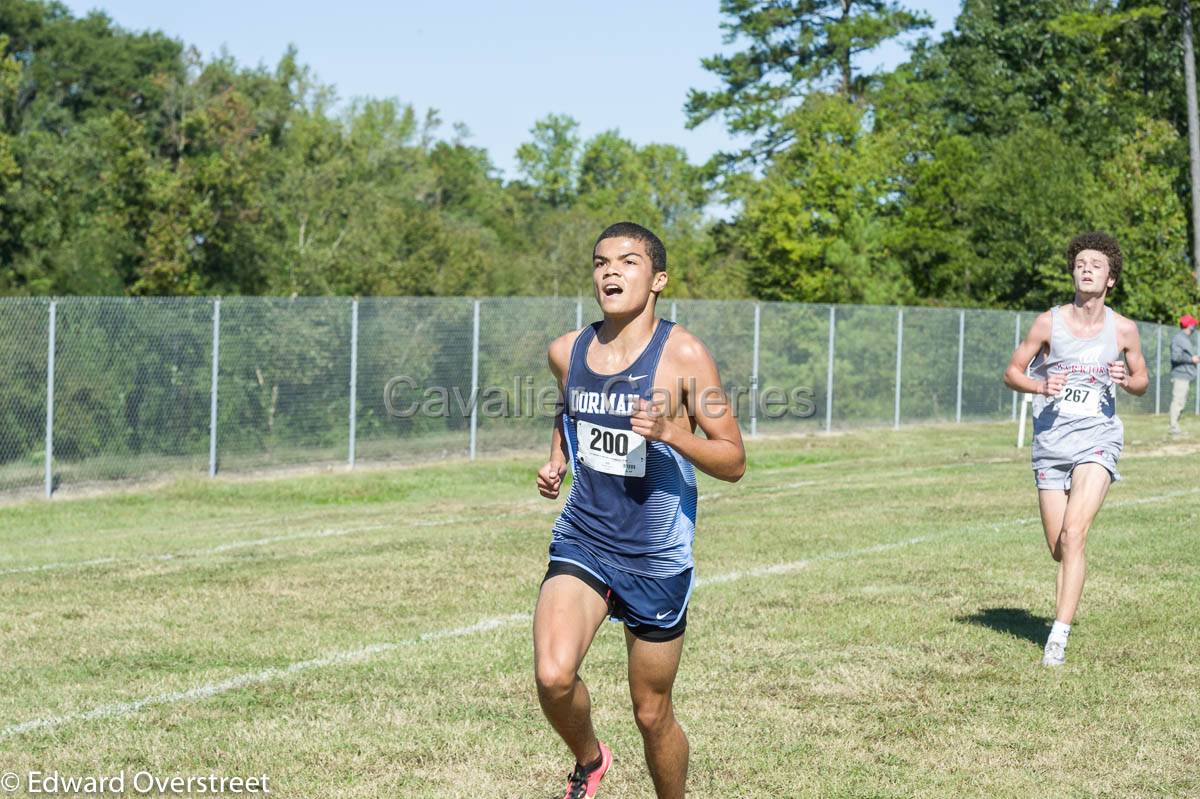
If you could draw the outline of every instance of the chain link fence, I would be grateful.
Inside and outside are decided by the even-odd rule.
[[[5,378],[0,385],[0,493],[9,493],[41,485],[45,473],[48,330],[50,302],[38,299],[7,299],[0,306],[0,360],[5,366]]]
[[[0,389],[0,495],[26,494],[168,475],[244,472],[288,466],[420,461],[546,447],[556,387],[545,361],[550,340],[597,317],[594,302],[559,298],[240,298],[130,298],[0,299],[0,355],[8,370]],[[823,431],[860,426],[1017,419],[1018,399],[1000,379],[1013,348],[1036,316],[1032,312],[663,299],[658,311],[699,335],[714,356],[745,432],[751,435]],[[1169,350],[1174,328],[1139,322],[1151,387],[1141,399],[1120,392],[1120,413],[1161,413],[1169,406]]]

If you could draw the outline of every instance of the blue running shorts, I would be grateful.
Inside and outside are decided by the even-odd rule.
[[[588,549],[577,542],[558,538],[550,544],[548,569],[544,581],[561,574],[568,574],[576,577],[594,589],[607,602],[609,615],[615,621],[622,621],[636,638],[653,642],[671,641],[683,634],[686,627],[687,607],[694,584],[694,566],[668,578],[653,578],[628,573],[604,564]]]

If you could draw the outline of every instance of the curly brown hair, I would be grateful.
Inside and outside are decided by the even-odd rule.
[[[1075,257],[1083,250],[1097,250],[1107,257],[1110,268],[1110,276],[1114,282],[1114,287],[1119,279],[1123,262],[1123,255],[1120,247],[1116,239],[1107,233],[1099,231],[1089,231],[1076,236],[1071,240],[1066,251],[1066,270],[1069,274],[1073,274]]]

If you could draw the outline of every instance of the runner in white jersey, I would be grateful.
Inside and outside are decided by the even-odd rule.
[[[613,760],[612,751],[598,740],[592,725],[590,694],[578,673],[594,636],[607,616],[624,623],[630,696],[655,792],[660,799],[683,799],[690,745],[674,713],[672,690],[680,660],[694,575],[691,546],[697,517],[695,468],[722,480],[737,481],[745,471],[745,451],[714,361],[701,342],[682,327],[655,317],[656,299],[667,283],[665,246],[651,231],[628,221],[607,227],[595,244],[592,258],[594,290],[604,320],[557,338],[549,347],[549,365],[559,383],[563,409],[553,429],[549,461],[538,471],[537,486],[543,497],[557,498],[568,467],[574,475],[569,497],[556,523],[533,621],[535,672],[539,700],[546,717],[574,755],[575,765],[568,777],[564,799],[592,798]]]
[[[1085,546],[1087,534],[1112,482],[1121,479],[1116,467],[1123,447],[1123,427],[1116,411],[1116,385],[1139,397],[1148,389],[1148,376],[1136,324],[1105,306],[1106,296],[1119,279],[1123,258],[1117,240],[1101,232],[1091,232],[1075,237],[1068,245],[1066,267],[1075,284],[1074,301],[1041,314],[1015,351],[1003,377],[1012,390],[1035,394],[1032,462],[1045,536],[1053,559],[1058,562],[1055,619],[1043,652],[1043,665],[1063,665],[1070,628],[1078,606],[1086,575]]]

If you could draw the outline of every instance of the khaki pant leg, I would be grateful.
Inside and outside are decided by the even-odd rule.
[[[1172,432],[1179,432],[1179,419],[1187,399],[1190,380],[1177,378],[1172,380],[1172,398],[1169,411],[1169,430]]]

